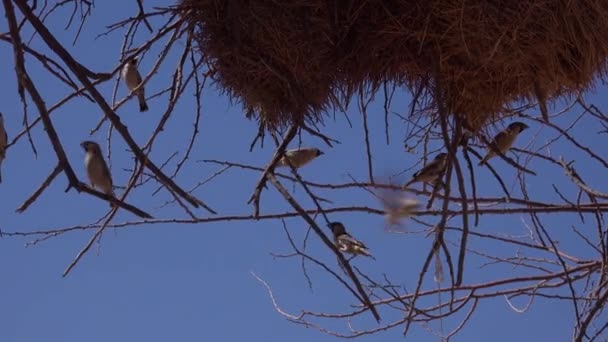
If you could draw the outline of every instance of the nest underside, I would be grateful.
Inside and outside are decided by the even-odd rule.
[[[327,110],[344,107],[353,94],[375,92],[385,84],[403,86],[414,94],[422,94],[421,102],[428,101],[431,116],[445,113],[463,118],[467,128],[476,131],[494,119],[504,117],[506,107],[515,102],[544,102],[566,95],[576,95],[593,85],[595,79],[604,77],[608,52],[608,0],[521,0],[517,1],[479,0],[460,1],[437,0],[298,1],[214,0],[182,0],[180,12],[196,29],[196,38],[201,52],[221,89],[239,101],[269,128],[320,119]]]

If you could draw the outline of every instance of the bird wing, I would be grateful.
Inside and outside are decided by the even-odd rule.
[[[432,175],[432,174],[436,174],[441,172],[441,169],[439,168],[439,164],[443,161],[439,160],[434,160],[432,161],[426,165],[412,176],[417,177],[423,174]]]
[[[135,71],[135,78],[138,86],[139,85],[142,83],[142,78],[138,70],[136,68]],[[143,87],[139,88],[142,89],[143,89]]]
[[[499,132],[492,140],[490,145],[492,146],[490,147],[498,147],[500,143],[506,139],[508,134],[507,132],[503,130],[504,131]]]
[[[102,169],[103,175],[107,177],[110,181],[110,184],[113,185],[113,182],[111,173],[105,161],[102,157],[102,165],[103,165]]]
[[[8,145],[8,136],[6,131],[4,131],[4,146],[0,148],[0,158],[4,158],[5,157],[6,145],[7,143]]]
[[[344,244],[348,244],[360,247],[366,249],[368,248],[360,241],[354,238],[347,233],[345,234],[343,234],[338,237],[338,241]]]

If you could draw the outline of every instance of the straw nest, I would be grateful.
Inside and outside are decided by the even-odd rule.
[[[200,50],[220,87],[233,98],[240,101],[270,128],[320,119],[327,110],[343,106],[352,95],[360,91],[374,91],[385,82],[402,86],[414,93],[421,92],[436,110],[439,99],[450,115],[466,118],[466,125],[476,131],[491,119],[504,117],[504,107],[516,101],[532,102],[550,100],[563,95],[575,95],[591,86],[595,78],[604,76],[608,51],[608,0],[521,0],[513,1],[491,0],[323,0],[264,1],[257,0],[181,0],[180,12],[196,29],[196,37]],[[435,109],[430,115],[439,115]]]

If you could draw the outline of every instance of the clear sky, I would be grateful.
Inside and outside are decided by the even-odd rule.
[[[52,341],[238,341],[248,339],[268,341],[332,341],[338,338],[292,323],[276,312],[265,288],[252,275],[252,271],[270,284],[281,307],[294,315],[302,309],[327,312],[344,312],[357,301],[325,272],[307,263],[313,287],[309,288],[298,258],[282,259],[270,255],[292,253],[280,220],[232,221],[207,224],[150,224],[108,230],[65,279],[60,275],[93,234],[94,230],[70,232],[26,247],[34,238],[5,237],[0,240],[0,342]],[[31,132],[39,155],[35,157],[26,139],[22,139],[8,151],[0,187],[0,227],[4,232],[26,232],[93,223],[109,209],[105,202],[73,190],[66,193],[67,179],[62,173],[44,193],[23,215],[13,212],[34,191],[56,165],[56,158],[40,125]],[[257,131],[256,123],[245,119],[240,104],[233,104],[210,83],[205,89],[200,133],[189,163],[176,179],[187,190],[213,174],[221,167],[195,161],[206,159],[228,160],[263,167],[274,153],[271,140],[249,153],[249,146]],[[537,298],[525,313],[515,313],[502,297],[482,302],[466,326],[453,341],[569,341],[574,319],[571,303]],[[382,216],[357,213],[330,214],[332,220],[344,221],[352,234],[367,243],[378,261],[359,258],[352,263],[380,280],[385,273],[395,283],[412,291],[433,239],[422,234],[396,234],[385,230]],[[350,175],[360,181],[368,180],[361,117],[355,104],[348,111],[352,127],[341,113],[327,115],[323,132],[341,142],[332,148],[312,136],[302,135],[302,145],[320,147],[327,153],[300,171],[306,179],[324,184],[350,182]],[[71,8],[62,9],[47,19],[47,24],[74,56],[94,71],[108,72],[119,63],[123,30],[95,39],[110,23],[136,14],[135,1],[97,1],[76,46],[71,45],[75,30],[62,31]],[[81,140],[93,139],[107,149],[108,125],[91,137],[89,132],[103,115],[96,105],[81,97],[54,113],[53,119],[68,157],[80,179],[85,180]],[[404,123],[396,116],[391,116],[391,145],[385,144],[382,102],[377,100],[369,109],[374,167],[377,175],[393,174],[411,168],[421,156],[420,149],[408,154],[403,148]],[[233,168],[194,192],[222,215],[248,215],[252,208],[246,203],[260,174]],[[158,166],[176,151],[181,158],[193,129],[194,98],[189,87],[153,149],[151,156]],[[17,95],[11,45],[1,41],[0,53],[7,62],[0,65],[1,108],[10,140],[22,129],[22,106]],[[140,114],[133,99],[116,111],[138,143],[145,143],[166,108],[166,96],[149,99],[150,112]],[[581,224],[575,216],[540,215],[554,237],[569,254],[584,258],[597,258],[569,229],[571,223],[592,231],[594,223]],[[562,182],[565,193],[576,194],[561,171],[533,161],[531,165],[540,176],[526,178],[533,199],[560,202],[550,185]],[[160,207],[172,198],[165,190],[153,195],[158,185],[150,183],[131,194],[127,200],[159,218],[186,217],[178,206]],[[465,285],[533,271],[511,266],[479,267],[488,260],[471,254],[465,274]],[[504,216],[483,216],[477,231],[525,236],[530,217],[517,215]],[[577,160],[576,167],[589,183],[602,187],[605,171],[560,141],[551,147],[551,154]],[[124,185],[129,178],[132,157],[121,137],[113,133],[111,169],[116,185]],[[325,206],[357,205],[379,207],[378,201],[362,190],[320,190],[316,193],[334,203]],[[26,63],[48,106],[65,96],[68,90],[45,74],[30,57]],[[577,137],[604,157],[607,150],[595,122],[587,118],[577,124]],[[181,41],[146,87],[148,96],[166,87],[181,50]],[[262,197],[262,213],[279,213],[291,209],[270,185]],[[530,126],[517,145],[524,148],[533,138],[536,149],[556,134],[527,121]],[[477,174],[479,191],[487,197],[503,195],[488,171],[480,168]],[[308,252],[336,268],[330,252],[312,235]],[[515,195],[522,196],[515,185],[515,170],[498,159],[494,163]],[[471,239],[472,247],[491,251],[494,255],[515,256],[517,249],[500,245],[481,246],[479,240]],[[284,221],[299,245],[308,228],[301,218]],[[411,341],[436,341],[440,339],[421,325],[414,325],[409,336]],[[396,340],[402,337],[400,327],[374,335],[361,337],[361,341]],[[400,92],[393,104],[394,112],[405,113],[411,97]],[[140,69],[145,73],[154,65],[159,46],[141,60]],[[368,314],[353,320],[357,329],[374,328],[375,323]],[[324,326],[341,331],[349,331],[345,321],[332,321]],[[132,214],[121,210],[113,222],[136,221]],[[579,112],[574,111],[555,120],[560,124],[570,123]],[[100,88],[107,101],[111,101],[113,81]],[[459,321],[445,318],[443,329],[447,334]],[[295,196],[309,208],[313,206],[298,187]],[[587,100],[606,106],[605,98],[591,94]],[[147,38],[147,31],[142,29],[135,40],[136,47]],[[31,43],[52,56],[37,37]],[[28,107],[30,121],[38,115],[31,102]],[[145,1],[147,7],[170,4],[160,1]],[[431,272],[423,288],[434,289]],[[448,234],[448,240],[457,244],[459,235]],[[400,316],[386,313],[385,323]],[[514,303],[522,308],[527,301],[518,298]],[[121,84],[117,94],[124,96],[127,89]],[[442,331],[437,321],[429,328]],[[416,225],[408,225],[407,231],[416,232]],[[451,224],[460,225],[460,219],[452,219]],[[607,91],[602,85],[595,94]],[[5,19],[0,29],[7,31]],[[291,191],[293,184],[283,182]],[[558,102],[553,109],[564,107]],[[209,215],[199,210],[196,215]]]

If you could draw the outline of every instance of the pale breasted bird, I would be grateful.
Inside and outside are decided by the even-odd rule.
[[[447,161],[448,153],[438,153],[435,157],[431,162],[427,164],[420,170],[413,174],[412,179],[405,184],[404,188],[414,183],[419,182],[433,184],[440,181],[445,171],[447,165]]]
[[[4,121],[2,113],[0,113],[0,183],[2,182],[1,169],[2,163],[4,160],[6,156],[6,147],[8,143],[8,138],[7,133],[4,126]]]
[[[122,70],[121,75],[125,82],[128,88],[132,91],[141,84],[142,80],[141,76],[137,69],[137,65],[138,59],[135,57],[133,57],[127,61]],[[140,112],[144,112],[149,109],[147,103],[146,103],[144,86],[139,87],[135,94],[138,99]]]
[[[285,151],[285,155],[278,161],[277,165],[278,167],[285,166],[293,165],[295,168],[299,168],[307,164],[319,156],[323,155],[325,153],[317,148],[299,148]],[[287,161],[289,159],[289,163]]]
[[[347,233],[344,225],[340,222],[332,222],[327,225],[332,231],[334,238],[334,242],[339,251],[355,255],[362,255],[374,258],[373,257],[366,246],[360,241],[355,239],[351,235]]]
[[[495,136],[486,150],[486,154],[483,158],[479,163],[479,165],[482,165],[492,158],[499,154],[505,154],[512,146],[519,134],[526,129],[530,127],[521,122],[512,122],[507,128],[500,132]]]
[[[106,194],[106,195],[114,197],[112,177],[109,169],[105,161],[100,147],[97,143],[90,141],[85,141],[80,144],[85,149],[85,167],[91,186]]]

